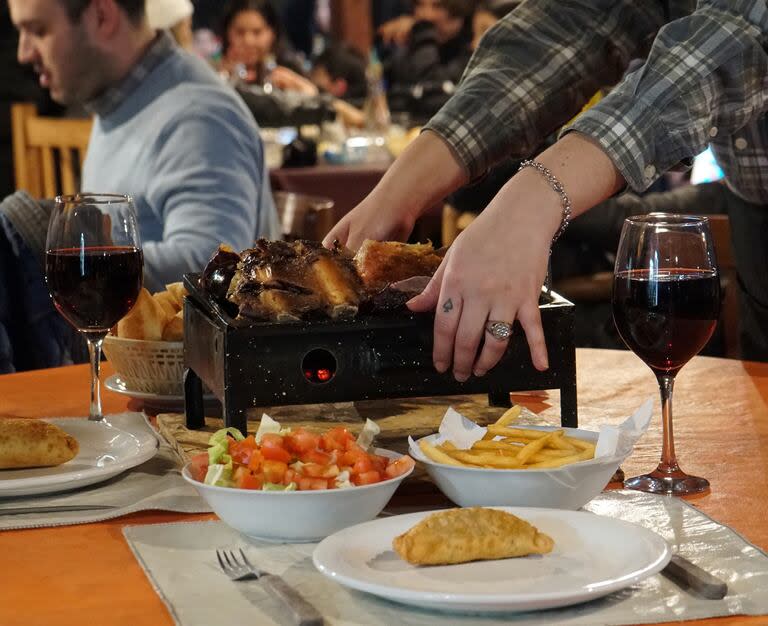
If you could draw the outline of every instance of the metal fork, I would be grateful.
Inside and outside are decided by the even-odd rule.
[[[227,576],[234,581],[253,580],[260,580],[268,592],[279,599],[292,613],[293,623],[297,626],[322,626],[324,622],[323,618],[316,608],[308,602],[279,576],[268,573],[251,564],[242,549],[238,549],[240,556],[239,560],[234,550],[227,551],[222,549],[215,552],[221,568]]]

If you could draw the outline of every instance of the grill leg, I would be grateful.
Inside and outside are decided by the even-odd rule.
[[[244,409],[234,410],[235,411],[229,409],[228,394],[225,390],[224,396],[224,400],[222,403],[222,410],[225,427],[235,427],[245,436],[247,436],[247,414]]]
[[[502,391],[494,390],[488,392],[488,400],[489,406],[510,408],[512,405],[509,391]]]
[[[202,381],[191,368],[185,368],[184,373],[185,411],[187,428],[192,429],[201,429],[205,427],[205,420]]]
[[[572,380],[568,383],[560,388],[561,425],[565,427],[578,428],[577,403],[577,393],[575,380]]]

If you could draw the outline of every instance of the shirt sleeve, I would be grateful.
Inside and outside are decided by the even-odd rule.
[[[686,17],[670,22],[659,31],[645,64],[627,76],[612,93],[577,119],[565,132],[575,130],[589,136],[599,144],[612,160],[633,190],[643,191],[666,171],[680,164],[688,164],[715,136],[732,134],[754,121],[768,109],[768,58],[766,47],[768,35],[768,11],[765,0],[700,0],[696,10]]]
[[[496,24],[482,39],[465,72],[457,92],[426,127],[444,138],[472,179],[479,177],[493,164],[507,156],[527,157],[538,147],[546,136],[571,119],[600,87],[617,83],[631,59],[645,53],[658,30],[665,23],[665,3],[658,0],[541,0],[535,0],[521,5]]]
[[[143,243],[145,284],[152,292],[167,283],[179,281],[183,273],[201,270],[219,244],[227,244],[238,250],[251,246],[255,237],[259,211],[273,207],[260,207],[260,188],[270,183],[264,179],[262,147],[255,128],[250,128],[238,112],[208,103],[207,107],[190,103],[185,115],[171,124],[156,140],[155,173],[148,189],[147,201],[163,222],[163,240]]]

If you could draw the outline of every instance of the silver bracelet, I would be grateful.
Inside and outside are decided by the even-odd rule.
[[[571,219],[572,211],[572,204],[562,184],[547,167],[534,160],[523,160],[519,167],[519,171],[527,167],[532,167],[543,175],[552,188],[560,197],[562,208],[562,218],[560,226],[552,239],[553,244],[563,233],[569,224]]]

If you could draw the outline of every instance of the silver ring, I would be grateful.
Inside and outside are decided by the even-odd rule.
[[[512,325],[503,321],[489,320],[486,324],[485,329],[493,338],[499,341],[506,341],[512,335]]]

